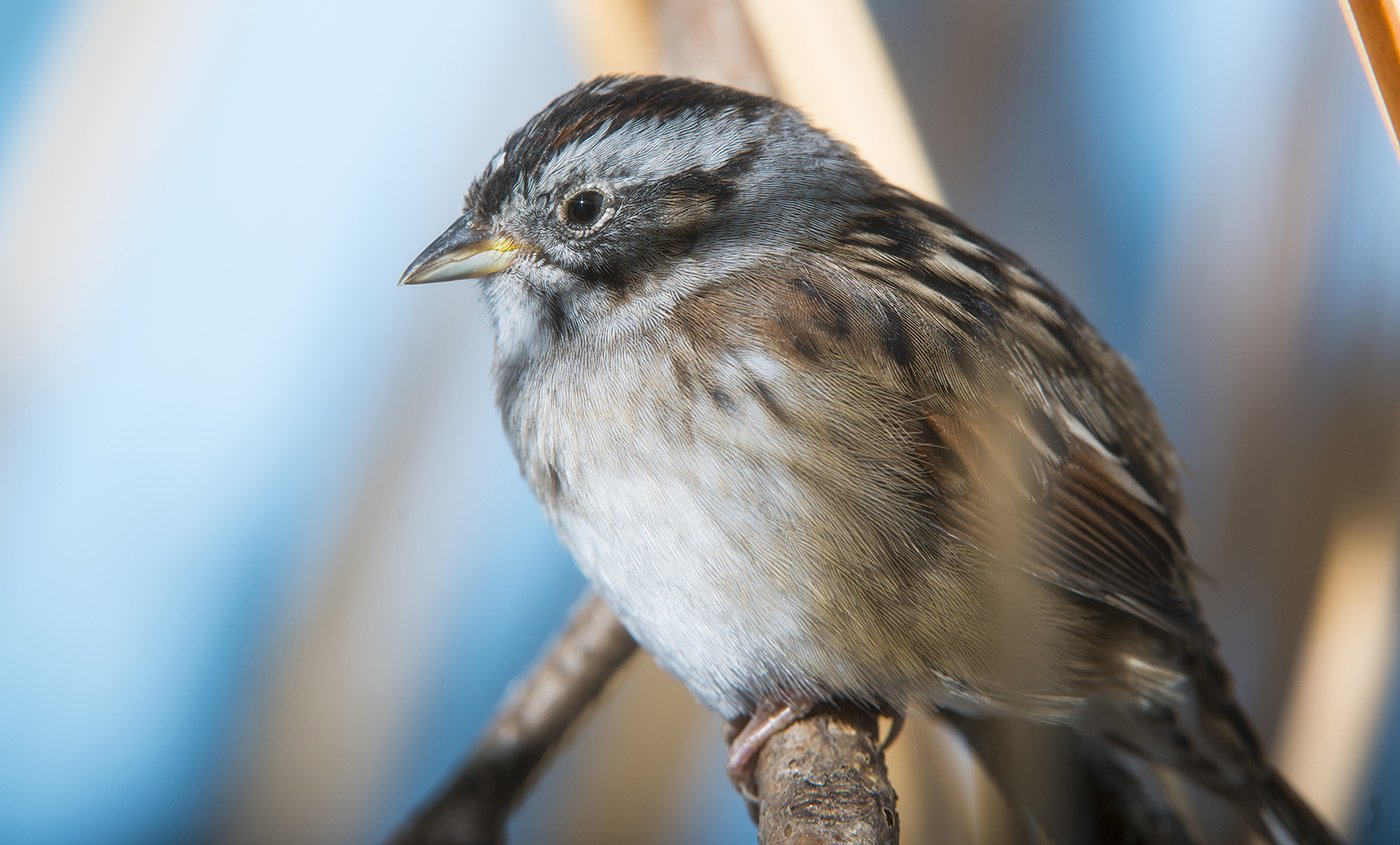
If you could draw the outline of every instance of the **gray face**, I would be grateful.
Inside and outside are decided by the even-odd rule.
[[[463,216],[409,267],[404,284],[487,276],[484,288],[500,342],[515,345],[580,338],[593,341],[621,332],[699,286],[712,283],[776,251],[817,243],[843,223],[837,213],[878,179],[847,148],[807,125],[797,112],[770,99],[690,80],[657,78],[604,78],[576,88],[553,103],[510,139],[469,191]]]

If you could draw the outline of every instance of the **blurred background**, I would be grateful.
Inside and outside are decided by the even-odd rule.
[[[1312,0],[870,0],[863,27],[757,0],[422,0],[392,4],[319,0],[0,0],[0,843],[374,844],[449,774],[507,685],[562,621],[584,583],[538,513],[502,438],[487,383],[490,340],[471,285],[393,286],[404,266],[457,215],[463,193],[509,132],[574,83],[604,69],[671,70],[736,81],[792,98],[835,127],[802,84],[874,44],[877,81],[908,107],[906,156],[926,152],[933,170],[886,168],[1018,252],[1063,288],[1136,367],[1186,462],[1203,601],[1247,706],[1295,785],[1358,843],[1400,842],[1400,706],[1394,673],[1400,528],[1400,171],[1336,4]],[[635,659],[511,823],[513,842],[644,842],[692,845],[753,841],[753,829],[723,775],[718,723],[643,657]],[[995,843],[1006,811],[945,727],[917,721],[891,753],[906,842]],[[1207,803],[1201,812],[1216,842],[1241,841],[1239,821]],[[808,29],[826,21],[849,41],[814,51]]]

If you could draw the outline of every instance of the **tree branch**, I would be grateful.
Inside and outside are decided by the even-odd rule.
[[[498,714],[453,782],[399,830],[390,845],[501,845],[506,819],[536,775],[541,764],[615,672],[637,648],[634,641],[601,600],[588,593],[580,601],[566,630],[548,647],[534,668],[510,688]],[[756,782],[763,805],[754,809],[762,845],[814,845],[821,842],[849,845],[892,845],[899,840],[894,792],[889,782],[879,741],[877,716],[852,705],[824,705],[769,740],[757,759]]]
[[[391,845],[497,845],[502,842],[505,821],[543,761],[619,667],[634,653],[637,644],[599,598],[587,592],[577,605],[567,629],[551,643],[533,669],[510,687],[496,717],[457,777],[434,801],[415,815],[391,840]]]
[[[896,796],[888,777],[878,735],[877,716],[853,705],[823,706],[768,740],[759,755],[756,778],[761,805],[758,811],[759,845],[815,845],[829,842],[844,845],[894,845],[899,839],[898,817],[895,808]]]

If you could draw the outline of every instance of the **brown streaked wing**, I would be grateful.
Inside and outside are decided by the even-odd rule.
[[[1106,465],[1108,459],[1071,437],[1064,457],[1044,468],[1047,481],[1036,528],[1041,542],[1041,553],[1032,560],[1033,573],[1070,591],[1115,606],[1178,636],[1205,645],[1214,645],[1214,639],[1199,616],[1188,577],[1189,561],[1171,517],[1126,491]]]
[[[1122,360],[1098,338],[1068,302],[1013,254],[970,229],[948,213],[913,197],[902,211],[923,217],[922,231],[935,234],[894,246],[892,260],[883,263],[886,274],[904,272],[905,278],[888,284],[912,310],[929,315],[918,323],[935,335],[950,316],[937,310],[939,297],[917,295],[911,288],[922,283],[946,297],[953,284],[962,315],[994,309],[999,316],[983,326],[980,341],[987,342],[989,328],[1000,348],[991,352],[1013,377],[998,386],[983,384],[982,402],[965,403],[954,420],[946,407],[913,401],[930,424],[911,434],[931,441],[919,449],[951,449],[972,475],[969,491],[950,510],[966,524],[946,526],[990,553],[1011,530],[1017,535],[1018,568],[1058,587],[1124,611],[1184,639],[1207,645],[1215,642],[1199,615],[1191,584],[1192,565],[1175,522],[1180,506],[1174,474],[1176,463],[1152,407]],[[992,284],[973,285],[951,274],[923,280],[939,266],[933,257],[957,254],[942,247],[941,231],[1008,271]],[[1009,517],[995,502],[1005,500],[988,487],[1009,480],[1022,486],[1016,527],[1004,524]],[[946,480],[929,471],[929,489],[949,490]],[[1014,299],[1018,293],[1035,295],[1034,309]],[[879,247],[863,242],[862,253]],[[926,395],[916,383],[913,396]]]
[[[1043,581],[1076,594],[1117,608],[1189,641],[1213,645],[1214,639],[1198,616],[1187,573],[1190,564],[1170,516],[1125,489],[1103,456],[1071,435],[1064,436],[1057,454],[1048,457],[1028,440],[1009,443],[1017,428],[984,419],[954,421],[944,413],[926,412],[927,428],[910,432],[929,447],[953,453],[929,472],[929,487],[952,489],[943,475],[952,457],[971,483],[945,513],[955,521],[946,527],[989,557],[989,564],[1002,555],[1015,557],[1010,563]],[[1004,493],[1011,484],[1018,485],[1014,502]],[[984,433],[997,430],[995,439]]]

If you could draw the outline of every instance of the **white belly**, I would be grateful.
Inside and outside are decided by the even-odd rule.
[[[795,687],[829,687],[832,676],[854,675],[831,665],[831,656],[814,644],[821,638],[810,610],[814,580],[803,540],[808,522],[799,488],[785,462],[771,452],[783,439],[764,429],[774,421],[751,401],[736,395],[729,410],[707,401],[667,410],[652,391],[673,389],[674,376],[633,358],[588,368],[593,375],[570,391],[542,390],[520,400],[516,444],[526,476],[584,574],[647,651],[709,707],[729,717],[750,709],[758,695]]]

